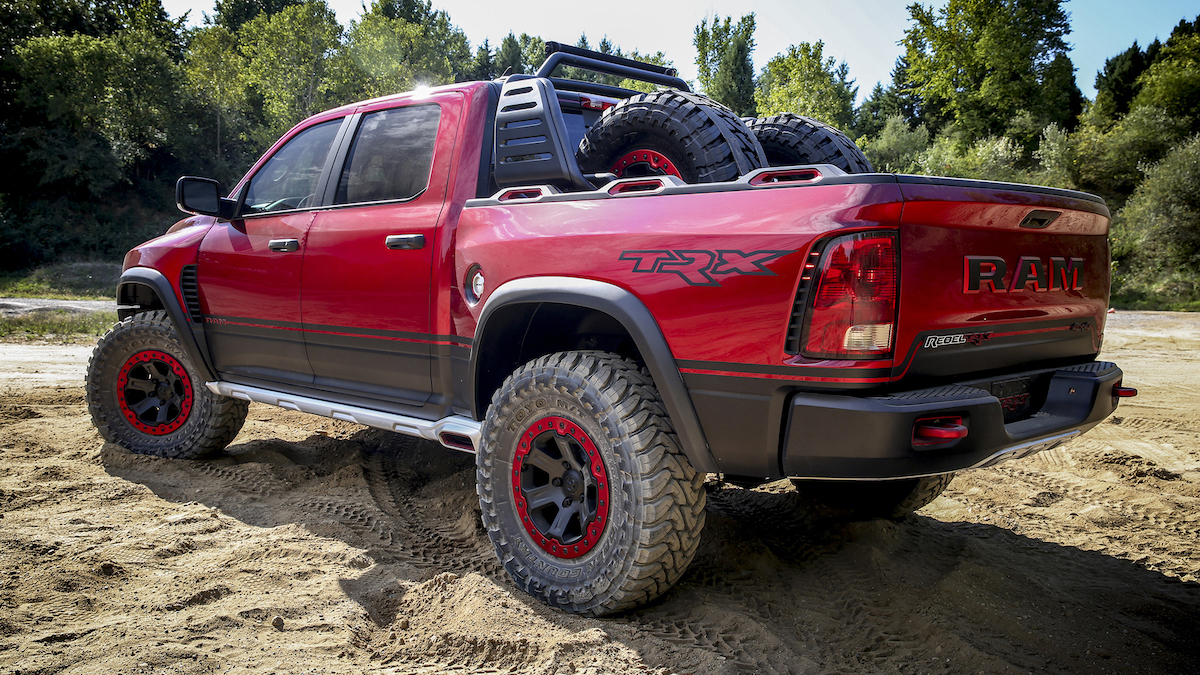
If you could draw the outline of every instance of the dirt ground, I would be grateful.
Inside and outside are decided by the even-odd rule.
[[[0,344],[0,673],[703,673],[1200,673],[1200,315],[1128,312],[1111,315],[1103,358],[1119,362],[1140,393],[1103,424],[1069,445],[1034,457],[960,475],[940,499],[906,520],[853,523],[814,509],[784,481],[752,490],[712,485],[707,526],[697,558],[678,587],[652,606],[622,617],[600,620],[563,615],[523,595],[504,576],[480,527],[471,456],[380,431],[257,405],[227,456],[205,461],[175,461],[135,455],[101,442],[85,411],[80,381],[88,346]]]

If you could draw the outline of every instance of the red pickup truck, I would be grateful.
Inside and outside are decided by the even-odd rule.
[[[1024,185],[875,173],[844,135],[795,115],[744,121],[693,93],[668,70],[557,46],[538,75],[451,85],[367,101],[317,114],[283,136],[224,198],[210,179],[181,178],[176,199],[192,216],[128,253],[118,288],[120,323],[99,341],[89,366],[86,397],[103,438],[138,452],[189,459],[219,451],[234,440],[251,400],[413,435],[476,454],[482,519],[503,565],[525,591],[567,611],[602,614],[625,610],[658,596],[678,580],[695,554],[704,520],[706,472],[745,486],[791,477],[799,487],[870,516],[898,517],[933,500],[955,473],[1052,448],[1099,423],[1128,395],[1118,366],[1098,360],[1109,292],[1108,211],[1100,198],[1076,192]],[[548,76],[563,63],[671,86],[653,94]]]

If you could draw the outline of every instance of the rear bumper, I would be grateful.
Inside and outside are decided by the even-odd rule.
[[[1122,372],[1114,363],[1094,362],[1065,368],[1007,375],[1002,379],[1025,377],[1050,379],[1044,402],[1032,417],[1005,424],[1002,402],[990,393],[992,380],[970,381],[942,387],[870,397],[796,393],[789,404],[782,459],[785,475],[798,478],[860,480],[879,480],[932,475],[985,466],[1047,450],[1095,426],[1116,409],[1117,401],[1112,388],[1121,381]],[[913,428],[918,419],[940,416],[961,417],[968,431],[966,437],[935,445],[917,446],[913,441]]]

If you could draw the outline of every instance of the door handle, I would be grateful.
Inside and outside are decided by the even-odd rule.
[[[400,235],[388,235],[385,240],[385,244],[388,249],[397,250],[414,250],[423,248],[425,241],[424,235],[418,234],[402,234]]]
[[[274,240],[269,240],[268,247],[270,251],[284,253],[297,251],[299,248],[299,243],[297,239],[276,239]]]

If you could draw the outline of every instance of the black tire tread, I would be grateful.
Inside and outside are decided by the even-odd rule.
[[[617,583],[580,602],[557,602],[563,610],[600,616],[623,611],[650,601],[668,590],[683,575],[697,551],[705,519],[704,476],[694,470],[680,448],[658,394],[648,374],[633,363],[606,352],[574,351],[545,355],[518,369],[493,396],[485,428],[485,443],[497,446],[500,426],[489,421],[504,416],[503,402],[504,392],[530,380],[533,373],[551,371],[582,373],[587,385],[605,393],[613,403],[611,411],[596,411],[619,418],[627,439],[633,446],[637,472],[646,478],[632,483],[637,508],[632,515],[641,522],[634,530],[635,538],[611,580]],[[489,452],[477,454],[479,492],[484,525],[496,548],[500,560],[515,580],[530,579],[501,529],[492,483],[493,468]],[[554,604],[558,589],[546,589],[542,594],[528,582],[522,586],[528,592]]]
[[[895,505],[886,516],[894,519],[899,519],[933,502],[950,484],[955,474],[950,473],[919,478],[915,487],[904,499]]]
[[[755,136],[731,110],[712,100],[672,90],[661,90],[624,99],[605,111],[586,133],[576,153],[581,170],[586,173],[608,172],[617,154],[641,138],[655,137],[691,157],[698,170],[693,182],[708,183],[735,180],[741,175],[739,160],[751,169],[766,167],[766,158]],[[713,117],[719,118],[730,133],[724,133]]]
[[[160,310],[137,313],[117,323],[99,340],[89,360],[86,384],[88,410],[98,431],[105,440],[119,444],[134,452],[176,459],[197,459],[221,451],[233,441],[242,427],[248,414],[248,402],[217,395],[208,390],[196,375],[187,358],[183,346],[167,313]],[[164,347],[189,368],[193,387],[193,407],[191,415],[199,418],[199,423],[187,423],[175,433],[156,438],[127,428],[123,419],[109,410],[103,399],[110,384],[103,381],[102,373],[122,345],[159,343],[155,347]]]
[[[849,173],[870,173],[874,171],[871,163],[853,141],[839,130],[816,119],[790,113],[783,113],[747,121],[747,125],[757,138],[769,157],[782,155],[789,158],[785,164],[832,164]],[[782,165],[778,162],[771,165]]]

